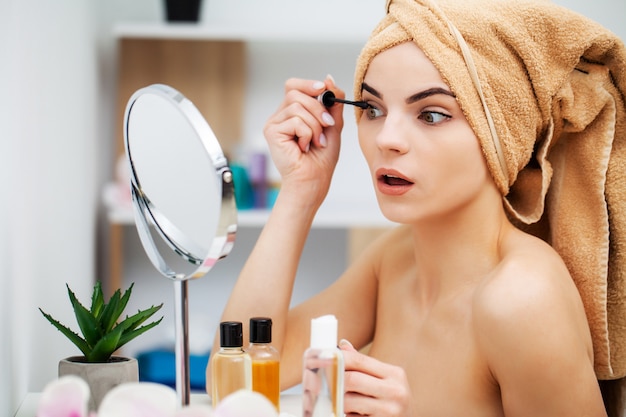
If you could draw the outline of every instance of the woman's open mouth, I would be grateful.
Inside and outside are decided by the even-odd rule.
[[[391,186],[395,186],[410,185],[413,183],[403,178],[392,175],[383,175],[382,177],[382,181],[386,184]]]
[[[414,183],[399,173],[395,172],[386,171],[380,170],[377,176],[377,186],[379,191],[384,194],[389,195],[399,195],[403,194],[409,190]]]

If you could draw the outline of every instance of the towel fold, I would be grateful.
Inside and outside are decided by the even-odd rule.
[[[554,247],[563,258],[582,296],[593,339],[595,371],[598,379],[614,379],[626,376],[626,112],[624,103],[626,91],[626,52],[623,42],[615,35],[592,20],[548,1],[538,0],[390,0],[387,5],[388,13],[373,32],[357,62],[354,91],[357,100],[361,99],[361,84],[371,59],[380,52],[402,42],[413,41],[428,56],[457,97],[458,102],[479,140],[490,171],[503,197],[508,213],[517,226],[544,239]]]

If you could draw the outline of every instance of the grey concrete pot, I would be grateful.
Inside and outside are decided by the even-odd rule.
[[[130,358],[117,356],[113,356],[109,362],[103,363],[86,363],[84,356],[73,356],[60,361],[58,371],[59,377],[66,375],[74,375],[79,377],[86,381],[90,388],[91,394],[89,402],[89,411],[96,411],[106,393],[116,386],[126,382],[138,382],[138,364],[136,358]]]

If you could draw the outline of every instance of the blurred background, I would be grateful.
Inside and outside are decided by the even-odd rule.
[[[383,14],[384,0],[203,0],[197,24],[167,24],[164,0],[102,1],[66,0],[0,0],[0,256],[0,417],[12,416],[27,392],[38,392],[57,375],[58,360],[79,352],[40,315],[38,306],[72,327],[76,325],[67,296],[66,282],[86,305],[95,281],[100,279],[108,291],[136,283],[128,312],[163,302],[164,323],[125,347],[124,354],[132,355],[173,344],[172,285],[149,264],[136,234],[122,185],[126,180],[124,162],[120,162],[123,107],[134,90],[162,77],[198,104],[215,89],[221,71],[238,73],[232,87],[240,96],[234,107],[209,107],[205,116],[212,125],[223,123],[211,116],[230,117],[218,133],[231,161],[245,165],[250,153],[264,153],[262,126],[281,101],[284,81],[291,76],[320,79],[331,73],[350,98],[355,58],[373,26]],[[365,165],[361,159],[351,110],[347,108],[345,133],[334,185],[311,234],[296,284],[294,304],[323,288],[334,280],[370,233],[388,225],[378,212]],[[243,212],[234,250],[202,279],[190,282],[190,333],[192,353],[205,354],[214,334],[226,297],[264,222],[268,208],[256,208]],[[558,0],[562,4],[595,19],[626,40],[625,0]],[[175,68],[208,68],[205,78],[196,72],[191,84],[185,71],[167,79],[172,62]],[[211,73],[217,62],[227,66]],[[267,177],[274,179],[270,163]]]

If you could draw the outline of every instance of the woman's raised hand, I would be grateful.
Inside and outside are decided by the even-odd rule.
[[[329,76],[323,81],[306,80],[293,78],[286,81],[284,99],[277,110],[268,120],[264,128],[264,134],[267,141],[273,161],[282,177],[281,192],[297,193],[298,198],[304,198],[316,204],[321,204],[330,186],[330,181],[338,159],[340,146],[340,135],[343,124],[343,105],[337,104],[327,109],[316,97],[326,90],[332,90],[337,97],[344,98],[344,93],[335,86],[333,79]]]

